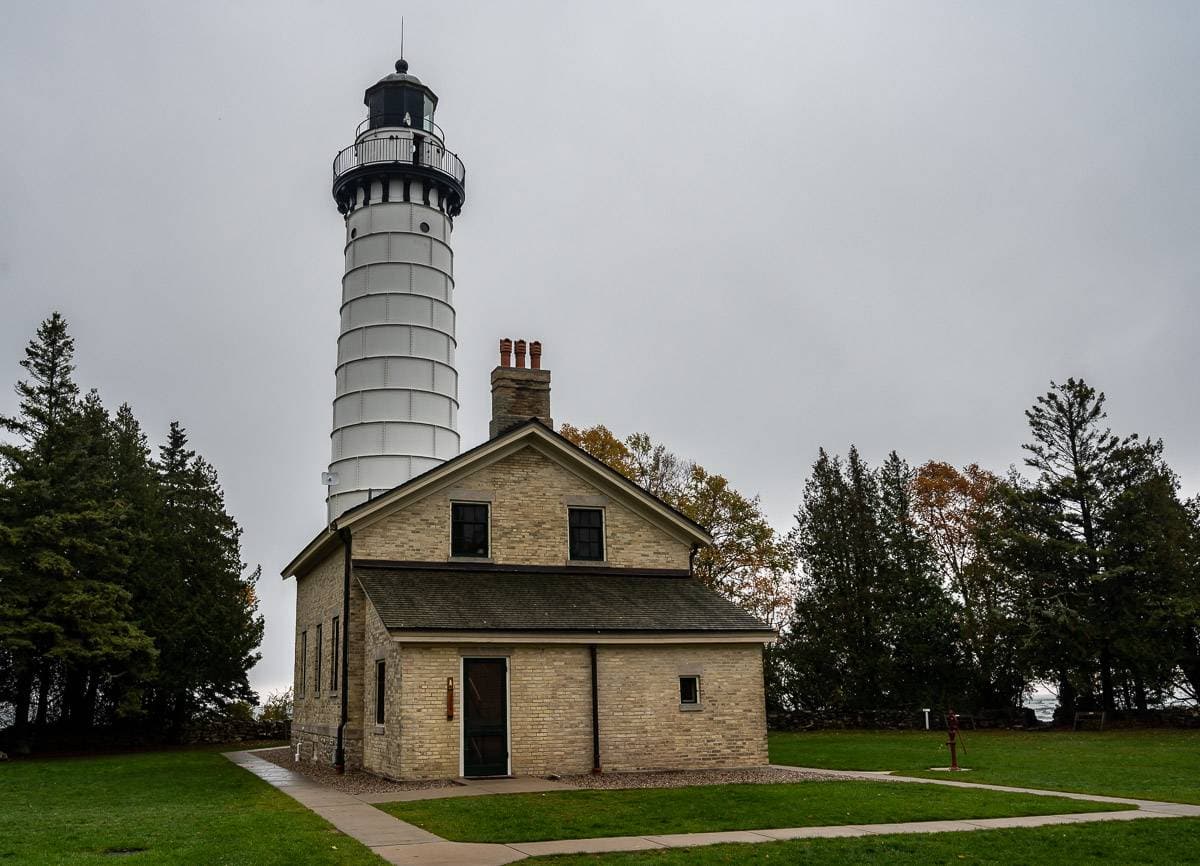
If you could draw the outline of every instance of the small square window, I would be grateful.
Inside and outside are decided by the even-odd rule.
[[[488,529],[489,509],[488,504],[462,503],[452,503],[451,528],[451,555],[457,557],[487,558],[489,554],[489,533]]]
[[[603,510],[598,508],[569,508],[569,556],[570,560],[603,561],[605,557],[604,542]]]
[[[681,676],[679,679],[680,703],[682,707],[698,707],[700,703],[700,685],[698,676]]]

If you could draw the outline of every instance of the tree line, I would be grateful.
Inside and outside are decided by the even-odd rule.
[[[38,735],[53,730],[81,733],[99,727],[134,725],[170,735],[201,715],[239,701],[256,700],[246,677],[264,633],[255,593],[258,570],[248,573],[240,555],[240,528],[227,511],[215,468],[190,448],[184,427],[173,422],[156,456],[131,408],[126,403],[110,414],[94,389],[82,395],[74,377],[74,346],[63,317],[56,312],[40,325],[21,362],[25,375],[17,384],[18,413],[0,420],[8,436],[0,445],[0,729],[8,723],[11,748],[25,750]]]
[[[780,630],[781,638],[766,654],[768,704],[774,709],[853,710],[946,707],[996,709],[1020,706],[1036,682],[1052,683],[1065,719],[1078,710],[1148,709],[1182,699],[1200,703],[1200,498],[1183,499],[1178,478],[1165,461],[1162,441],[1114,433],[1106,426],[1105,395],[1079,379],[1050,387],[1027,412],[1028,435],[1022,468],[999,475],[974,464],[961,468],[937,460],[914,467],[894,452],[874,468],[852,446],[844,457],[820,450],[803,489],[793,525],[782,533],[771,527],[757,500],[736,492],[725,479],[677,456],[642,433],[619,439],[603,426],[580,429],[564,424],[562,434],[713,531],[715,544],[697,558],[697,576]]]

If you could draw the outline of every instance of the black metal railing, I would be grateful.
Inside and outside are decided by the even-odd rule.
[[[358,126],[356,130],[356,139],[364,133],[374,128],[393,127],[413,128],[431,133],[443,141],[445,137],[442,129],[430,118],[414,118],[408,114],[383,113],[366,118]]]
[[[455,154],[446,150],[439,142],[423,139],[417,147],[413,137],[388,137],[363,140],[340,151],[333,161],[333,176],[335,180],[345,174],[360,167],[389,164],[409,164],[446,175],[461,185],[465,183],[465,166]]]

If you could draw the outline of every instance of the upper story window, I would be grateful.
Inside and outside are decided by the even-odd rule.
[[[464,557],[485,558],[489,556],[489,505],[480,503],[451,503],[451,555],[455,557]]]
[[[570,560],[601,561],[605,560],[604,541],[604,511],[599,508],[569,508],[569,556]]]

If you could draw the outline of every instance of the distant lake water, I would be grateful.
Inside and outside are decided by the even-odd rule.
[[[1057,704],[1057,696],[1053,693],[1040,689],[1024,701],[1024,706],[1031,708],[1039,721],[1049,722],[1053,720],[1053,714]]]

